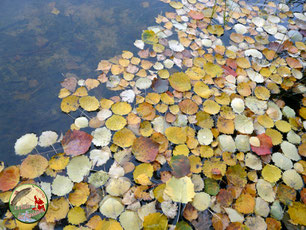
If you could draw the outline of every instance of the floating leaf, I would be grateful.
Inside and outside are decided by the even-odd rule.
[[[249,214],[254,212],[255,202],[255,201],[254,197],[247,193],[248,194],[241,194],[237,200],[236,199],[235,208],[238,212],[245,214]]]
[[[20,175],[25,178],[33,179],[42,175],[45,171],[48,166],[48,162],[47,159],[40,155],[28,155],[27,157],[22,163],[20,167]]]
[[[154,170],[152,165],[148,163],[143,163],[137,166],[136,167],[133,173],[133,176],[136,183],[143,185],[149,185],[153,183],[150,180],[153,175]]]
[[[95,146],[106,146],[110,143],[111,139],[111,131],[105,127],[101,127],[103,128],[98,128],[94,130],[91,134],[93,138],[92,141]]]
[[[57,154],[53,156],[52,157],[49,161],[49,167],[54,170],[61,170],[65,169],[65,168],[69,162],[69,157],[65,156],[65,154],[64,153],[60,153],[58,154]]]
[[[86,153],[90,146],[93,138],[92,136],[85,132],[77,130],[73,130],[72,133],[69,129],[68,131],[61,142],[62,145],[65,153],[68,155],[77,156]]]
[[[53,180],[52,187],[52,193],[58,196],[63,196],[67,194],[71,191],[73,187],[73,183],[69,178],[65,176],[57,175],[55,179]]]
[[[131,105],[126,102],[118,102],[114,104],[113,104],[111,108],[112,112],[119,115],[125,115],[131,112],[132,109]]]
[[[68,222],[75,225],[78,225],[87,220],[85,212],[83,208],[79,207],[72,207],[74,208],[70,209],[67,216],[68,216]]]
[[[87,156],[81,155],[83,156],[78,156],[71,159],[67,166],[67,174],[72,181],[75,182],[80,182],[83,180],[84,176],[87,176],[91,168],[91,164]]]
[[[18,139],[17,140],[14,147],[15,149],[15,153],[18,155],[25,155],[29,153],[36,147],[38,143],[38,139],[36,135],[32,133],[30,133],[24,135]]]
[[[165,130],[165,134],[168,140],[175,144],[183,144],[185,143],[187,138],[185,129],[180,127],[170,127]]]
[[[132,147],[132,151],[135,156],[136,159],[142,162],[150,163],[150,162],[154,161],[158,153],[159,149],[159,144],[152,140],[152,139],[140,136],[142,137],[140,137],[136,139],[135,140]]]
[[[281,170],[275,166],[273,165],[268,164],[263,168],[262,173],[262,175],[265,180],[272,183],[277,182],[281,177]]]
[[[218,36],[221,36],[224,32],[224,30],[222,26],[220,25],[210,25],[207,27],[207,31],[212,34],[214,34]]]
[[[204,192],[199,192],[201,193],[195,193],[195,195],[193,199],[192,204],[198,211],[203,211],[210,207],[211,198],[210,195]]]
[[[16,166],[11,166],[6,168],[0,172],[0,190],[3,191],[7,191],[14,188],[19,182],[20,178],[20,172],[18,167]]]
[[[169,82],[172,88],[173,87],[175,90],[183,92],[191,89],[191,86],[189,76],[182,72],[177,72],[173,74],[169,77]]]
[[[296,190],[302,189],[304,185],[302,177],[293,169],[289,169],[284,172],[282,178],[286,185],[287,185],[295,189]]]
[[[124,205],[122,205],[121,200],[118,198],[107,195],[107,196],[103,197],[105,198],[101,201],[100,205],[100,209],[99,209],[102,214],[109,218],[111,218],[115,219],[122,213],[124,209]]]
[[[80,183],[76,183],[73,188],[74,192],[69,194],[69,200],[71,204],[75,206],[79,206],[85,203],[86,202],[88,197],[90,193],[89,188],[87,184],[87,183],[82,182]]]
[[[180,178],[185,176],[189,174],[190,172],[190,164],[189,160],[186,156],[182,155],[176,155],[178,156],[174,156],[171,158],[170,165],[173,171],[172,173],[176,178]]]
[[[263,133],[257,136],[260,141],[260,147],[256,147],[251,145],[251,147],[252,151],[256,153],[261,156],[262,155],[266,155],[271,154],[271,151],[273,146],[271,137]]]
[[[300,202],[293,202],[292,206],[289,206],[288,213],[290,217],[293,222],[293,223],[303,225],[305,226],[306,224],[306,205]]]
[[[275,194],[273,190],[272,185],[268,182],[262,179],[259,179],[256,185],[257,191],[259,196],[263,199],[268,202],[273,202],[275,198]]]
[[[187,203],[192,200],[195,195],[194,190],[194,186],[190,178],[186,176],[178,179],[174,177],[170,177],[172,178],[168,180],[166,184],[165,192],[172,200],[176,202]]]
[[[76,111],[78,109],[79,105],[79,97],[78,97],[74,95],[70,95],[70,96],[64,98],[61,103],[61,110],[66,113],[68,113],[72,111]]]
[[[57,142],[58,137],[57,133],[56,133],[52,131],[46,131],[42,132],[42,133],[39,138],[38,145],[42,147],[47,147],[52,145]]]
[[[60,220],[66,218],[67,214],[69,210],[69,204],[67,200],[63,197],[58,198],[54,199],[53,199],[48,206],[48,209],[46,214],[45,217],[48,223],[49,222],[55,222]]]
[[[125,230],[140,230],[142,227],[142,222],[137,213],[133,211],[127,210],[120,215],[119,219],[121,224]],[[111,230],[115,228],[112,228],[108,230]]]
[[[135,134],[129,129],[125,128],[123,128],[115,133],[113,137],[113,143],[121,147],[130,147],[133,143],[136,138]]]
[[[144,217],[143,225],[144,229],[145,230],[152,230],[156,229],[165,230],[168,228],[168,220],[166,216],[160,213],[152,213]]]
[[[151,44],[152,45],[158,42],[158,38],[154,31],[150,30],[144,30],[142,33],[142,41],[147,44]]]

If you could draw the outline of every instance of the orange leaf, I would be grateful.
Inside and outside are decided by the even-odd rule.
[[[16,166],[11,166],[4,169],[4,170],[0,172],[0,190],[5,191],[7,191],[14,188],[19,182],[20,175],[19,168]]]

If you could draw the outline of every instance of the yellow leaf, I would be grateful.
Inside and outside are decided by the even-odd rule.
[[[186,131],[184,128],[180,127],[170,127],[165,130],[165,134],[168,140],[175,144],[183,144],[185,143],[187,138]]]
[[[125,115],[131,112],[132,109],[131,105],[126,102],[118,102],[114,104],[113,104],[111,108],[112,112],[119,115]]]
[[[226,164],[222,161],[216,158],[212,158],[214,159],[204,161],[203,170],[203,172],[207,177],[215,179],[220,179],[225,175],[226,169]]]
[[[236,60],[237,65],[241,68],[246,69],[251,67],[250,63],[248,59],[244,57],[238,57]]]
[[[71,209],[70,209],[68,213],[68,222],[72,224],[77,225],[87,220],[85,212],[83,208],[79,207],[75,207]]]
[[[256,97],[259,99],[264,100],[268,100],[270,96],[270,92],[266,87],[262,86],[258,86],[256,87],[254,92]]]
[[[220,25],[210,25],[207,27],[207,31],[212,34],[214,34],[220,36],[224,33],[224,30],[222,26]]]
[[[208,113],[209,114],[217,114],[220,110],[221,106],[214,101],[212,100],[206,100],[203,104],[203,108],[204,112]]]
[[[278,130],[284,133],[286,133],[290,131],[291,129],[291,125],[287,122],[283,120],[279,120],[275,122],[275,125]]]
[[[173,156],[182,155],[188,156],[189,152],[189,151],[188,147],[184,144],[179,145],[175,146],[175,147],[173,151]]]
[[[49,161],[49,167],[54,170],[61,170],[65,169],[65,168],[69,162],[69,157],[67,157],[66,158],[65,153],[60,153],[58,154],[57,154],[53,156],[52,157]]]
[[[72,111],[76,111],[78,109],[79,105],[78,100],[79,98],[77,96],[71,95],[69,96],[64,98],[61,103],[61,110],[66,113],[68,113]]]
[[[185,91],[189,91],[191,89],[190,78],[185,73],[181,72],[177,72],[173,74],[169,77],[169,82],[170,84],[175,90],[183,92]]]
[[[122,129],[127,123],[126,119],[123,117],[119,115],[112,115],[106,122],[105,124],[107,128],[114,131]]]
[[[46,214],[45,217],[48,223],[49,222],[55,222],[62,219],[66,218],[69,208],[69,204],[67,200],[64,197],[60,197],[62,198],[53,199],[50,203]]]
[[[123,230],[123,229],[118,221],[114,220],[115,219],[111,219],[107,220],[105,219],[103,220],[99,223],[95,229],[102,230]]]
[[[235,208],[238,212],[245,214],[249,214],[254,212],[255,204],[255,198],[249,194],[247,193],[245,194],[241,194],[237,200],[236,199]]]
[[[135,134],[129,129],[125,128],[122,129],[116,132],[113,136],[113,143],[123,148],[132,146],[133,143],[136,138]]]
[[[282,175],[281,174],[281,170],[277,167],[273,165],[268,164],[263,168],[262,173],[262,175],[265,180],[272,183],[276,182],[280,179]]]
[[[177,202],[186,203],[191,202],[195,195],[194,189],[194,185],[189,177],[185,176],[178,179],[174,177],[171,177],[166,183],[165,193],[174,201]]]
[[[150,179],[153,175],[154,170],[152,165],[149,163],[144,163],[137,166],[136,167],[133,173],[134,178],[135,182],[140,184],[143,185],[151,185],[152,183],[150,180]]]
[[[164,191],[166,187],[166,184],[161,184],[159,185],[154,189],[153,194],[154,192],[154,196],[158,201],[158,202],[162,203],[164,201],[163,196]]]
[[[74,192],[69,194],[69,200],[71,204],[75,206],[79,206],[85,203],[86,202],[88,197],[90,193],[87,183],[83,182],[79,183],[76,183],[73,188],[74,190]]]
[[[100,105],[99,101],[94,97],[92,96],[84,96],[79,99],[80,106],[87,111],[94,111],[98,109]]]
[[[144,221],[143,224],[144,230],[167,230],[168,228],[168,220],[166,216],[160,213],[152,213],[144,217]]]
[[[217,76],[218,77],[222,76],[223,70],[219,65],[211,63],[212,62],[208,62],[204,65],[203,69],[204,68],[206,73],[213,78]]]
[[[172,1],[168,4],[175,9],[181,9],[184,5],[180,2]]]
[[[37,225],[37,221],[36,223],[30,223],[32,224],[20,222],[19,220],[16,220],[16,222],[18,229],[26,230],[30,230],[35,229],[33,228]]]
[[[88,93],[86,88],[82,86],[83,87],[79,87],[73,94],[75,96],[81,97],[89,95],[88,94]]]
[[[295,224],[306,225],[306,204],[304,204],[300,202],[293,202],[293,203],[290,207],[289,205],[288,213],[291,219]]]

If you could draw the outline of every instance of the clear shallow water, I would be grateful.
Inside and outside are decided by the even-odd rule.
[[[51,1],[29,0],[25,1],[11,0],[2,0],[0,4],[0,75],[1,79],[0,96],[0,161],[4,161],[6,165],[19,164],[22,157],[16,156],[14,152],[14,143],[18,138],[26,133],[35,132],[38,136],[42,131],[51,130],[64,133],[69,129],[72,119],[60,111],[60,101],[57,97],[60,87],[60,83],[66,74],[74,74],[81,79],[98,76],[95,70],[99,61],[103,59],[107,59],[119,54],[124,50],[136,51],[133,42],[141,36],[142,30],[153,24],[156,16],[160,13],[169,10],[169,5],[156,0],[152,1],[132,0],[90,0],[85,2],[80,0],[65,0]],[[106,96],[105,92],[99,92]]]

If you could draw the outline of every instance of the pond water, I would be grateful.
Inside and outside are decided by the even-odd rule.
[[[68,131],[72,119],[60,111],[60,101],[57,97],[60,87],[60,83],[66,76],[75,74],[79,79],[84,79],[97,76],[95,70],[100,60],[110,58],[118,54],[123,50],[135,50],[133,43],[148,25],[153,25],[156,16],[170,8],[168,4],[159,1],[125,0],[91,0],[87,1],[75,0],[42,1],[36,0],[20,1],[16,0],[3,0],[0,4],[0,67],[1,78],[0,97],[0,150],[1,148],[0,159],[8,165],[20,163],[20,158],[14,154],[14,143],[18,138],[26,133],[32,132],[38,135],[44,130],[53,130],[59,133]]]

